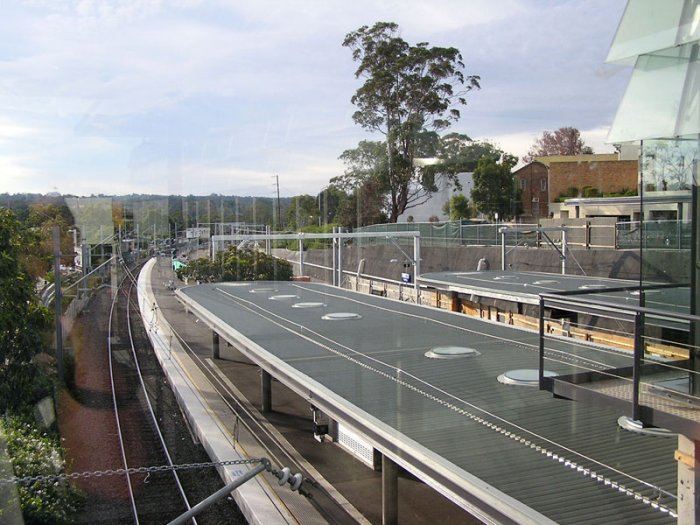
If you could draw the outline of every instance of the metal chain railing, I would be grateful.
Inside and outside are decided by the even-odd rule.
[[[175,465],[163,465],[143,467],[136,467],[125,469],[110,469],[99,471],[78,472],[67,474],[44,475],[21,477],[0,478],[0,485],[7,484],[20,484],[27,485],[39,482],[49,482],[65,480],[72,480],[113,476],[161,472],[187,470],[235,465],[252,464],[264,463],[265,459],[242,459],[240,460],[229,460],[214,462],[206,462]]]

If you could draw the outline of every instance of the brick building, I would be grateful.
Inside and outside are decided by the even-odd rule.
[[[638,185],[638,160],[618,160],[618,154],[588,154],[590,155],[536,157],[532,162],[514,172],[516,183],[521,192],[523,211],[519,218],[523,222],[536,222],[542,218],[548,218],[554,207],[550,205],[565,197],[572,198],[595,198],[612,193],[622,194],[628,191],[634,191]]]
[[[547,167],[544,163],[537,161],[533,161],[514,172],[516,183],[520,191],[522,206],[522,214],[518,217],[522,222],[531,223],[536,223],[539,219],[548,217],[549,213],[549,191],[548,193],[549,184],[548,180],[549,174]]]
[[[580,159],[576,157],[557,157],[549,161],[549,172],[550,198],[554,201],[558,196],[579,197],[596,197],[608,193],[623,193],[630,190],[636,190],[638,183],[638,160],[617,160],[615,154],[612,160],[598,158],[587,160]],[[607,155],[588,155],[583,157],[610,157]],[[572,194],[574,188],[578,190],[576,195]]]

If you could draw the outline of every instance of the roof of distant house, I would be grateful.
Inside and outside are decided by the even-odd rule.
[[[591,162],[614,161],[620,160],[617,153],[610,153],[608,154],[592,154],[570,155],[537,156],[533,158],[533,161],[537,161],[542,163],[549,167],[549,165],[553,163],[576,162]]]

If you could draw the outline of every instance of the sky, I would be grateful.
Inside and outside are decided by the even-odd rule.
[[[351,97],[362,81],[355,78],[351,51],[341,46],[346,33],[379,21],[396,21],[406,42],[458,48],[464,57],[465,73],[481,76],[481,90],[470,92],[460,120],[448,130],[491,142],[520,158],[543,131],[570,125],[579,128],[586,143],[600,153],[613,151],[604,141],[630,76],[631,68],[603,63],[625,6],[625,0],[288,0],[24,0],[5,0],[0,21],[0,192],[58,193],[84,196],[102,194],[214,194],[267,197],[276,195],[276,176],[281,196],[316,194],[344,170],[339,155],[362,140],[380,140],[353,123]]]

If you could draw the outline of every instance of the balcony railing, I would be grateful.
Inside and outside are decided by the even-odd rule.
[[[644,288],[642,303],[653,307],[639,306],[639,290],[628,287],[604,290],[606,297],[594,297],[591,291],[579,291],[540,295],[539,332],[539,370],[540,388],[551,392],[557,396],[616,407],[624,414],[646,426],[660,427],[700,440],[700,368],[697,357],[700,350],[694,343],[694,335],[700,325],[700,316],[690,315],[680,304],[688,304],[682,296],[690,293],[689,288],[675,285],[657,285]],[[676,306],[656,307],[654,296],[662,291],[676,293],[680,299]]]

